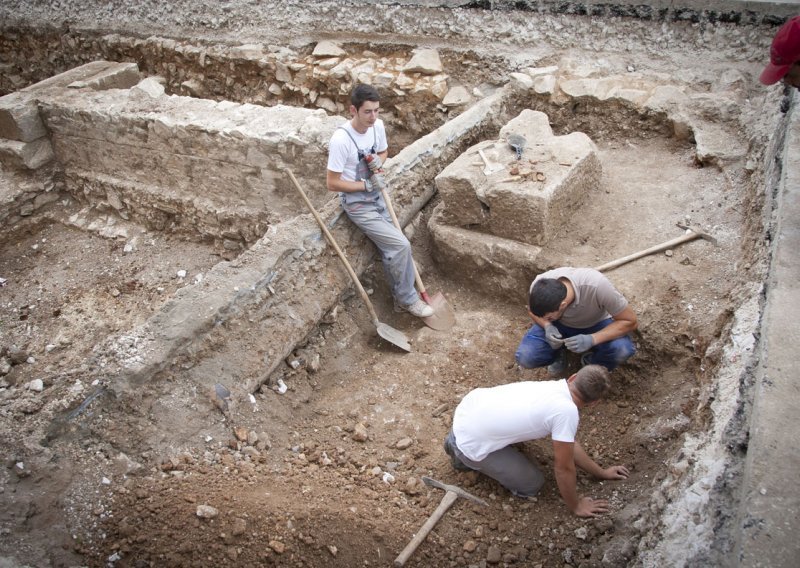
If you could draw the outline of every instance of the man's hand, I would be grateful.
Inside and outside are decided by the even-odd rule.
[[[378,154],[372,154],[368,156],[366,161],[371,172],[376,173],[381,171],[383,164],[382,160]]]
[[[364,180],[365,184],[365,188],[367,192],[371,192],[377,190],[385,190],[387,187],[386,182],[382,174],[374,174],[370,176],[370,178]]]
[[[569,350],[576,353],[582,353],[590,349],[594,344],[592,336],[588,334],[575,335],[564,340],[564,343]]]
[[[611,466],[603,470],[603,475],[600,477],[603,479],[612,480],[616,480],[627,479],[629,475],[629,470],[623,465],[619,465],[615,466]]]
[[[556,326],[552,324],[547,324],[544,330],[546,341],[551,348],[555,350],[560,348],[564,343],[564,341],[561,334]]]
[[[608,501],[600,499],[595,500],[590,497],[582,497],[579,501],[574,513],[578,516],[583,517],[594,517],[600,514],[608,512]]]

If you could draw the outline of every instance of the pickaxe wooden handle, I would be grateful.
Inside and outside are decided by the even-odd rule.
[[[447,491],[442,500],[437,508],[394,561],[394,566],[399,568],[403,566],[408,559],[423,541],[435,525],[458,498],[458,495],[452,491]]]
[[[673,248],[678,245],[699,238],[703,238],[715,244],[717,240],[703,231],[684,225],[678,224],[678,226],[689,231],[688,233],[665,242],[620,258],[594,268],[601,272],[610,270],[642,257]]]

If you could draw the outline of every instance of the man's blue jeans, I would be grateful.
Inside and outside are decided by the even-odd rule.
[[[546,366],[554,362],[560,350],[551,348],[545,338],[544,330],[535,323],[524,336],[515,354],[516,361],[522,368],[533,368]],[[593,346],[588,363],[601,365],[611,371],[635,354],[636,351],[629,334],[619,338]],[[565,339],[580,334],[592,334],[606,327],[612,323],[614,319],[608,318],[588,328],[583,329],[568,327],[557,321],[553,323]]]

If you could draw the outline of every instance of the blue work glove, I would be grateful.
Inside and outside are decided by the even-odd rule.
[[[545,340],[552,349],[558,349],[565,343],[561,335],[561,334],[556,326],[552,324],[548,324],[544,329],[545,336]]]
[[[373,174],[369,178],[364,180],[365,184],[365,188],[367,192],[378,191],[387,189],[386,182],[382,174]]]
[[[381,159],[378,154],[371,154],[366,157],[366,161],[371,172],[376,173],[381,171],[383,164]]]
[[[565,346],[571,351],[577,353],[582,353],[590,349],[594,343],[592,336],[588,334],[581,334],[575,336],[569,337],[564,340]]]

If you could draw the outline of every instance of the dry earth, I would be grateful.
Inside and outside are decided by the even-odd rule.
[[[505,562],[547,566],[632,560],[640,536],[633,527],[654,485],[666,475],[664,460],[677,451],[683,431],[704,426],[695,409],[705,375],[695,361],[720,334],[733,302],[730,296],[740,244],[741,198],[717,171],[695,167],[689,149],[664,140],[632,139],[600,144],[604,173],[603,187],[547,253],[564,265],[595,265],[680,234],[674,222],[688,220],[712,228],[720,245],[698,240],[666,254],[644,258],[609,273],[642,318],[636,358],[615,373],[611,399],[583,414],[581,431],[584,445],[602,463],[625,463],[634,472],[628,482],[603,483],[581,476],[581,492],[612,500],[613,513],[595,520],[575,519],[562,505],[553,478],[549,443],[528,443],[527,450],[549,475],[544,493],[530,503],[514,498],[492,481],[452,471],[440,445],[456,403],[472,387],[546,378],[543,371],[519,371],[513,364],[513,351],[527,324],[523,291],[515,304],[472,292],[462,280],[438,271],[426,247],[425,222],[415,222],[414,244],[430,289],[444,292],[459,321],[449,333],[426,329],[412,316],[393,314],[379,264],[364,279],[384,321],[410,334],[415,350],[408,355],[379,340],[358,295],[345,301],[304,348],[306,364],[296,371],[286,366],[284,395],[265,387],[253,397],[233,400],[223,414],[207,393],[173,397],[176,430],[142,441],[153,393],[141,394],[142,408],[127,408],[103,393],[48,427],[53,437],[44,450],[48,461],[30,469],[22,456],[11,456],[5,475],[5,523],[26,527],[26,537],[17,533],[19,557],[65,565],[85,563],[101,567],[117,552],[120,566],[279,565],[283,566],[384,565],[399,552],[437,504],[443,493],[419,484],[422,475],[461,485],[492,503],[488,510],[465,502],[456,504],[409,563],[413,566],[469,565],[498,556]],[[148,234],[127,254],[121,241],[110,241],[51,225],[4,248],[0,265],[10,284],[3,289],[3,331],[27,348],[40,365],[70,369],[107,333],[129,327],[216,260],[200,246]],[[41,431],[37,417],[44,406],[58,406],[58,398],[30,391],[20,396],[7,389],[3,401],[4,435],[24,439]],[[216,519],[197,518],[198,505],[210,505],[220,512]],[[24,365],[15,365],[8,381],[33,377]],[[181,424],[206,420],[206,431],[183,431]],[[76,375],[66,385],[93,393]],[[44,534],[54,534],[60,549],[44,545]],[[219,382],[232,387],[236,379],[222,372]],[[355,441],[360,424],[366,427],[367,440]],[[168,392],[174,385],[169,382],[152,388]],[[686,192],[685,187],[703,187],[703,192]]]
[[[699,168],[690,144],[639,135],[633,127],[630,137],[596,138],[603,167],[603,184],[545,252],[549,266],[592,266],[677,236],[676,222],[689,222],[711,230],[718,243],[697,240],[667,253],[641,259],[608,273],[640,316],[636,357],[613,374],[613,391],[607,401],[582,413],[580,435],[585,448],[602,464],[625,463],[633,473],[625,482],[601,482],[579,475],[580,492],[611,500],[612,512],[596,519],[580,519],[567,512],[555,486],[549,442],[524,444],[526,452],[543,466],[548,482],[536,500],[518,500],[491,480],[453,471],[441,447],[456,403],[471,388],[546,377],[544,371],[519,371],[512,355],[528,324],[522,288],[518,300],[510,302],[470,286],[476,277],[436,263],[425,226],[434,204],[429,204],[412,226],[415,254],[430,290],[443,292],[457,314],[457,325],[448,332],[431,331],[411,316],[393,313],[379,263],[362,276],[382,320],[410,335],[415,350],[408,355],[380,340],[358,295],[350,295],[325,319],[282,372],[269,378],[252,396],[235,390],[237,379],[222,368],[206,370],[235,395],[225,402],[182,381],[180,371],[122,401],[84,378],[80,364],[105,337],[133,327],[153,313],[181,287],[194,285],[221,258],[204,245],[144,232],[132,240],[99,237],[58,223],[20,228],[0,249],[0,347],[13,364],[0,391],[0,440],[7,451],[1,476],[0,555],[12,566],[388,566],[438,504],[443,492],[420,484],[422,475],[458,485],[489,502],[489,508],[457,501],[410,560],[408,566],[587,566],[636,564],[637,552],[658,538],[657,516],[662,506],[650,498],[663,479],[683,473],[666,467],[680,450],[684,435],[707,428],[709,384],[727,338],[732,311],[743,302],[742,290],[761,279],[760,201],[751,196],[745,169]],[[174,429],[153,432],[150,416],[165,409],[174,414]],[[27,388],[37,377],[59,377],[40,392]],[[85,402],[77,408],[63,404],[77,390]],[[216,516],[202,518],[203,505],[215,508]],[[258,351],[258,337],[241,349]],[[688,63],[693,54],[676,55]]]

